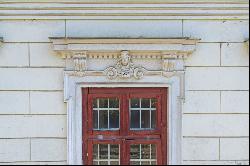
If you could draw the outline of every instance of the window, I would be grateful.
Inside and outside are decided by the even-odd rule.
[[[167,164],[167,97],[166,99],[167,89],[163,88],[83,88],[83,159],[85,164],[92,165],[156,165]]]

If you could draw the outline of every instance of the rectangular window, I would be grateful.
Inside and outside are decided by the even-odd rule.
[[[83,160],[85,164],[94,165],[157,165],[167,164],[167,89],[163,88],[90,88],[86,89],[83,89],[83,125]]]

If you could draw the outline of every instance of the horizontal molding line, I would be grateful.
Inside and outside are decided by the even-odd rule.
[[[67,139],[67,137],[26,137],[28,138],[24,137],[22,138],[0,138],[0,140],[17,140],[32,139],[32,140],[39,139],[49,139],[47,140],[51,139],[55,139],[62,140]]]
[[[217,113],[183,113],[183,115],[249,115],[249,113],[226,113],[221,112]]]
[[[189,92],[249,92],[249,90],[186,90]]]
[[[196,162],[243,162],[247,161],[247,162],[250,160],[182,160],[185,162],[193,162],[191,161]]]
[[[189,138],[204,139],[220,139],[218,138],[227,139],[244,138],[249,138],[249,136],[183,136],[183,138]]]
[[[20,161],[6,162],[0,162],[2,164],[11,164],[26,163],[37,163],[35,162],[40,163],[47,163],[47,164],[51,163],[52,165],[52,163],[67,162],[66,160],[51,161],[35,161],[29,160],[31,161]]]
[[[20,114],[16,113],[18,114],[0,114],[0,118],[2,116],[67,116],[67,114],[31,114],[33,113],[29,114]]]
[[[152,3],[152,0],[32,0],[34,1],[26,0],[2,0],[2,2],[0,2],[0,4],[9,3],[50,3],[69,4],[73,3],[82,4],[176,4],[187,3],[194,4],[192,3],[209,4],[247,4],[250,2],[247,0],[236,0],[238,1],[232,0],[167,0],[169,1],[163,0],[154,0],[154,3]]]
[[[155,0],[153,4],[151,0],[138,1],[132,0],[126,2],[126,0],[117,0],[112,3],[112,0],[106,1],[95,0],[85,1],[78,1],[69,3],[65,2],[60,3],[54,0],[55,1],[39,1],[35,2],[23,1],[12,1],[13,3],[8,3],[8,1],[0,2],[0,19],[71,19],[249,19],[249,2],[244,0],[240,4],[240,0],[238,3],[226,3],[228,0],[223,3],[220,1],[206,2],[191,0],[188,4],[186,0],[181,3],[172,3],[179,0],[171,1]],[[106,3],[99,3],[104,2]]]
[[[0,92],[65,92],[62,90],[0,90]]]
[[[18,70],[18,68],[23,69],[63,69],[66,67],[54,66],[0,66],[0,68],[15,69],[17,68]]]

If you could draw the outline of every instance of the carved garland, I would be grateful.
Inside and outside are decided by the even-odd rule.
[[[64,53],[66,58],[73,59],[74,65],[74,70],[65,72],[72,76],[82,77],[91,75],[95,75],[106,76],[109,80],[120,79],[137,79],[137,80],[141,79],[146,75],[161,75],[165,77],[171,77],[177,74],[179,70],[177,68],[177,61],[184,63],[184,59],[188,57],[188,52],[170,52],[162,53],[161,56],[151,55],[137,56],[135,57],[139,59],[150,58],[159,59],[159,56],[162,61],[162,70],[158,71],[150,71],[141,66],[135,66],[133,62],[133,57],[131,56],[129,51],[121,51],[120,55],[116,55],[112,54],[108,55],[88,55],[86,50],[81,52],[74,52],[68,53],[70,52]],[[113,58],[118,59],[115,66],[111,66],[107,68],[103,71],[88,71],[87,66],[87,61],[92,58],[97,59],[105,58],[103,59]]]

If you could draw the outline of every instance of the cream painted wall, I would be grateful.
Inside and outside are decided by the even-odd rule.
[[[249,160],[249,56],[248,46],[243,42],[249,37],[249,23],[248,19],[224,20],[197,20],[177,18],[173,20],[166,19],[160,20],[96,20],[92,19],[84,20],[59,19],[47,20],[16,20],[10,19],[0,20],[0,37],[4,37],[4,41],[0,48],[0,164],[66,164],[66,134],[67,130],[66,111],[66,106],[63,102],[63,69],[66,63],[53,53],[49,37],[146,37],[190,37],[202,39],[198,45],[196,53],[186,62],[186,101],[184,105],[183,118],[183,164],[247,164]]]

